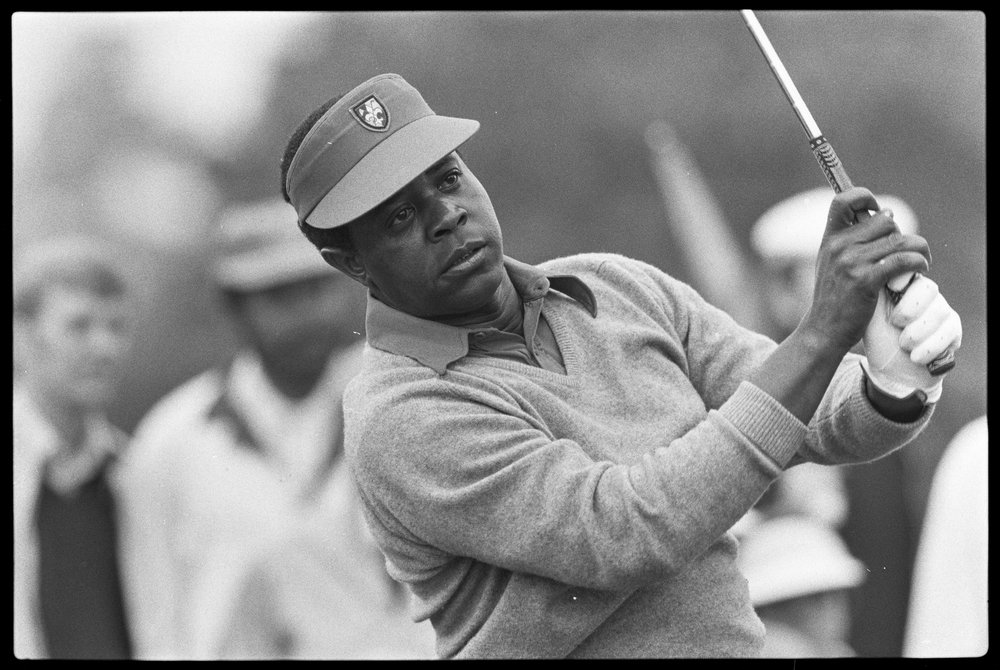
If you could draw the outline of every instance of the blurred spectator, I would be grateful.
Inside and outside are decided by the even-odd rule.
[[[739,550],[738,565],[748,581],[751,601],[765,626],[765,640],[762,656],[766,658],[813,658],[850,657],[855,655],[848,642],[850,613],[849,592],[865,580],[865,568],[848,551],[839,535],[825,522],[804,516],[788,515],[763,521],[742,538]]]
[[[119,549],[122,539],[119,456],[128,437],[108,420],[107,411],[117,392],[132,342],[128,287],[120,259],[100,240],[74,236],[44,240],[16,253],[13,268],[14,365],[13,410],[14,653],[17,658],[100,659],[128,659],[132,649],[127,603],[120,578]]]
[[[833,529],[839,529],[848,518],[849,504],[841,470],[808,462],[789,468],[765,493],[757,503],[732,529],[739,536],[744,536],[759,524],[773,518],[787,516],[805,517],[827,525]]]
[[[810,304],[815,276],[815,262],[834,191],[824,186],[798,193],[773,205],[754,222],[749,239],[753,254],[744,254],[690,153],[669,124],[658,120],[649,126],[645,137],[671,228],[688,262],[694,287],[708,299],[748,327],[781,341],[794,329]],[[734,529],[739,535],[763,518],[791,512],[819,515],[839,530],[850,551],[873,571],[861,586],[851,591],[851,643],[858,655],[899,656],[908,599],[915,533],[907,505],[912,494],[906,472],[907,450],[900,450],[869,464],[836,468],[789,469],[765,494],[759,503]],[[890,194],[875,195],[880,207],[891,209],[902,233],[916,234],[920,224],[908,203]]]
[[[987,417],[983,416],[966,425],[947,446],[934,475],[913,572],[913,583],[905,638],[904,657],[952,657],[983,656],[988,650],[988,438]]]
[[[141,531],[129,548],[136,559],[130,577],[143,596],[138,613],[138,654],[155,659],[391,658],[432,656],[433,632],[410,621],[402,589],[386,575],[383,558],[366,532],[342,451],[342,390],[361,362],[364,293],[351,280],[328,267],[294,226],[294,211],[279,198],[230,207],[218,222],[213,271],[224,305],[246,345],[224,369],[210,369],[183,384],[156,403],[137,427],[129,465],[136,473],[130,510]]]

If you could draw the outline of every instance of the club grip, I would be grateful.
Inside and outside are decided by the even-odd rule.
[[[828,181],[836,193],[840,193],[853,187],[853,185],[833,147],[824,136],[819,136],[810,140],[810,146],[816,158]]]
[[[810,140],[810,147],[828,181],[836,193],[840,193],[852,187],[853,185],[833,147],[824,136],[822,135]],[[889,280],[885,287],[889,298],[894,305],[899,301],[914,278],[914,273],[905,273]],[[949,350],[926,366],[929,373],[935,376],[943,374],[955,367],[956,363],[955,353]],[[862,222],[868,217],[862,214],[857,217],[858,222]]]

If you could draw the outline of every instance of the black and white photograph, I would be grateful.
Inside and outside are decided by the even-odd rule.
[[[490,11],[13,11],[11,15],[13,390],[13,658],[18,659],[177,661],[288,660],[750,659],[981,658],[988,652],[986,169],[986,12],[981,10],[586,10]]]

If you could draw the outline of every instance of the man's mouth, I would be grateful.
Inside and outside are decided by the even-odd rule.
[[[474,245],[471,244],[457,249],[449,258],[446,264],[446,268],[444,274],[455,273],[459,273],[472,267],[482,258],[485,245],[478,244]]]

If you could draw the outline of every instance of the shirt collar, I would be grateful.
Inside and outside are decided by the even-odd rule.
[[[30,448],[38,465],[40,474],[46,478],[51,486],[61,493],[71,492],[87,481],[111,459],[118,458],[125,444],[123,433],[112,425],[108,418],[98,413],[91,413],[85,419],[85,431],[82,443],[72,451],[68,451],[62,439],[26,390],[15,386],[15,416],[25,434],[31,436]]]
[[[251,424],[260,427],[265,425],[275,428],[270,433],[278,432],[277,427],[284,421],[295,420],[307,413],[329,414],[329,399],[337,380],[349,370],[350,356],[355,355],[353,350],[331,355],[322,377],[305,397],[298,399],[289,398],[276,388],[266,373],[259,355],[248,349],[237,353],[222,373],[224,377],[219,395],[208,411],[209,418],[222,418],[232,423],[239,438],[254,450],[264,452],[264,445],[254,435]]]
[[[467,355],[469,350],[468,336],[477,329],[452,326],[404,313],[381,302],[369,294],[366,317],[367,340],[371,346],[387,352],[410,357],[442,374],[449,364]],[[551,290],[565,294],[584,306],[592,316],[596,317],[596,299],[590,288],[575,275],[548,275],[537,267],[505,257],[504,266],[523,303],[543,297]]]

